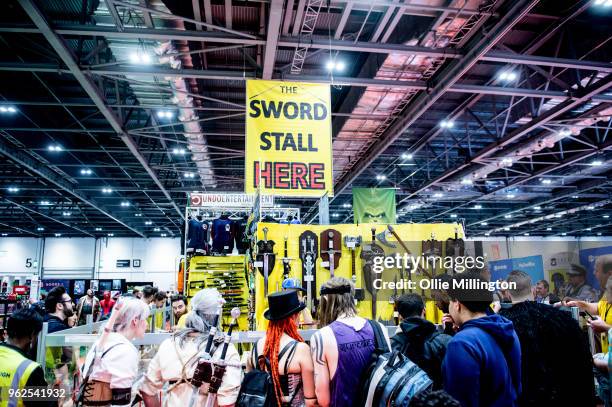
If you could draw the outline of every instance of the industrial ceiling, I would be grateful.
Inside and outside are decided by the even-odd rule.
[[[3,236],[179,236],[189,191],[242,191],[244,175],[244,115],[245,79],[255,78],[332,84],[335,197],[330,202],[331,222],[351,222],[351,187],[395,187],[397,194],[399,222],[464,222],[468,236],[587,236],[612,235],[610,180],[612,93],[612,0],[571,1],[567,0],[332,0],[192,0],[6,0],[0,19],[0,229]],[[280,205],[300,206],[304,222],[317,222],[317,200],[279,199]]]

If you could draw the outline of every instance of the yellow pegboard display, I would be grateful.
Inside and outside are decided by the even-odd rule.
[[[223,324],[228,325],[231,318],[230,313],[232,307],[237,306],[241,309],[241,315],[238,321],[239,329],[247,329],[248,325],[247,323],[248,311],[247,305],[248,299],[248,290],[245,275],[245,255],[237,255],[235,256],[195,256],[190,259],[190,265],[188,274],[186,291],[188,298],[192,298],[197,292],[204,288],[217,288],[224,297],[226,301],[223,312]]]
[[[382,232],[387,226],[380,224],[360,224],[316,225],[294,224],[260,223],[257,232],[257,239],[263,239],[263,227],[268,229],[267,238],[275,242],[274,251],[276,255],[275,267],[269,275],[268,288],[269,293],[279,290],[283,279],[283,269],[282,258],[284,254],[284,241],[287,236],[288,257],[292,259],[290,276],[302,280],[302,267],[299,255],[299,236],[305,231],[309,230],[319,236],[322,231],[330,228],[339,231],[344,239],[345,235],[362,237],[362,246],[355,251],[355,269],[357,277],[357,288],[362,288],[362,267],[360,255],[364,242],[371,242],[371,228],[376,227],[376,233]],[[394,229],[414,254],[421,254],[420,241],[432,239],[432,233],[437,241],[445,241],[450,238],[454,238],[456,231],[458,238],[465,238],[462,226],[456,222],[449,224],[409,224],[393,225]],[[255,286],[256,290],[256,306],[257,330],[265,329],[266,323],[262,313],[268,308],[267,301],[264,295],[264,280],[261,273],[256,272]],[[341,250],[341,256],[338,267],[335,271],[335,275],[351,279],[352,274],[351,263],[351,252],[342,241]],[[316,264],[316,288],[317,298],[321,284],[330,278],[330,271],[322,267],[320,248]],[[393,319],[393,304],[388,301],[378,299],[377,304],[377,318],[388,320]],[[358,303],[358,311],[361,316],[371,319],[371,296],[366,291],[365,300]],[[438,323],[441,315],[432,303],[427,306],[427,318]],[[390,277],[385,270],[382,277],[387,281],[393,281],[393,273]],[[390,237],[388,241],[398,244],[394,237]]]

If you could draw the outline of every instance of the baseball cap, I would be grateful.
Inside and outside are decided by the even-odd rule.
[[[293,289],[298,290],[303,292],[307,292],[306,291],[301,285],[301,281],[296,278],[286,278],[282,283],[282,289],[285,290]]]

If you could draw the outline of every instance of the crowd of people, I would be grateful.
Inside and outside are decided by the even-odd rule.
[[[80,397],[85,405],[129,405],[135,398],[148,407],[205,405],[213,392],[217,406],[248,406],[262,400],[278,406],[321,406],[348,407],[360,405],[369,391],[363,380],[377,360],[381,346],[396,354],[402,354],[417,366],[409,375],[424,371],[431,383],[410,400],[410,406],[581,406],[610,405],[607,334],[612,327],[612,257],[602,256],[596,263],[595,276],[605,291],[599,295],[591,294],[592,288],[585,289],[584,273],[578,266],[571,268],[579,278],[570,277],[570,290],[578,297],[556,297],[545,280],[535,282],[523,271],[512,271],[505,280],[515,284],[509,290],[495,294],[485,289],[462,289],[461,280],[485,281],[491,277],[485,272],[472,271],[435,277],[451,283],[448,289],[431,291],[436,305],[444,315],[439,327],[425,319],[425,299],[416,293],[404,294],[395,300],[401,323],[389,336],[387,327],[358,315],[353,281],[336,276],[321,285],[316,329],[307,343],[298,330],[301,324],[312,325],[312,316],[306,315],[299,280],[283,283],[283,290],[268,296],[269,309],[263,315],[269,322],[265,334],[242,359],[232,343],[226,343],[215,314],[223,299],[216,289],[202,289],[188,302],[183,296],[171,296],[153,286],[120,298],[100,338],[90,349],[81,371]],[[44,318],[51,333],[62,330],[77,322],[81,313],[104,314],[104,307],[90,297],[75,305],[62,286],[50,291],[44,300],[45,314],[42,318],[35,307],[16,312],[8,321],[8,343],[0,348],[0,370],[7,366],[19,366],[19,382],[25,385],[46,385],[42,368],[30,359]],[[138,372],[140,353],[131,341],[144,337],[152,309],[171,305],[175,323],[172,335],[161,343],[140,376]],[[211,360],[223,359],[225,368],[214,390],[205,386],[197,388],[203,353]],[[595,333],[601,334],[602,353],[592,356],[587,337],[577,321],[562,307],[579,307]],[[58,371],[72,359],[63,347],[56,353],[47,353],[47,365]],[[207,351],[208,336],[214,339]],[[0,384],[7,379],[0,373]]]

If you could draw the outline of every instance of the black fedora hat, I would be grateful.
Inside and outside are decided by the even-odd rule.
[[[271,294],[268,297],[269,308],[264,313],[264,317],[268,320],[274,321],[283,319],[304,309],[306,305],[298,300],[297,291],[292,290],[288,291],[282,291]]]

